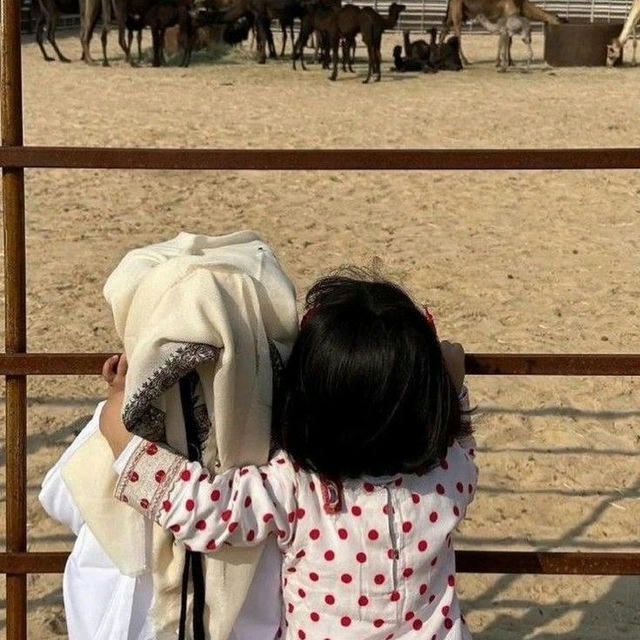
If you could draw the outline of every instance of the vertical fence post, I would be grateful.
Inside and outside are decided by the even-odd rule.
[[[26,298],[24,170],[10,167],[2,170],[5,260],[4,265],[5,291],[5,352],[10,353],[26,352]],[[9,552],[26,552],[26,376],[6,376],[6,547]],[[1,0],[0,66],[2,70],[1,87],[2,98],[1,129],[3,146],[19,146],[23,145],[21,51],[21,0]],[[27,640],[26,604],[26,575],[7,574],[6,583],[6,627],[8,640]]]

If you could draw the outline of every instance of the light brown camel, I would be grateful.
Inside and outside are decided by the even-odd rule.
[[[133,65],[126,39],[126,26],[127,0],[80,0],[80,18],[81,22],[80,35],[84,61],[88,64],[95,64],[90,52],[90,42],[98,17],[102,18],[102,30],[101,37],[103,56],[103,66],[109,66],[106,52],[108,33],[114,15],[118,28],[118,41],[125,54],[125,60]]]
[[[480,15],[484,15],[488,21],[495,23],[502,19],[506,19],[513,16],[524,16],[527,20],[554,24],[558,24],[562,21],[555,15],[542,9],[529,0],[449,0],[446,14],[444,27],[440,35],[441,43],[452,29],[457,37],[461,40],[462,28],[462,23],[467,20],[475,18]],[[461,49],[460,55],[464,63],[469,64]]]
[[[622,51],[627,40],[631,36],[633,40],[633,52],[632,65],[637,65],[636,54],[637,45],[636,36],[636,29],[640,16],[640,0],[634,0],[629,13],[619,36],[611,41],[607,47],[607,66],[616,66],[619,62],[622,55]]]

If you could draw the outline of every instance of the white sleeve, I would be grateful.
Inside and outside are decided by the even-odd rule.
[[[39,501],[49,516],[67,526],[77,535],[83,523],[82,517],[61,475],[65,466],[77,449],[99,429],[99,419],[105,401],[98,404],[92,417],[88,423],[65,451],[57,462],[48,472],[44,478],[39,496]]]

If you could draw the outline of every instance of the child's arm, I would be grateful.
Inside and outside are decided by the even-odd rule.
[[[271,533],[277,534],[280,547],[288,545],[294,536],[296,518],[301,517],[294,498],[295,470],[285,455],[279,455],[264,467],[248,466],[213,476],[199,463],[193,462],[161,446],[142,440],[126,463],[116,488],[116,498],[120,499],[174,534],[175,538],[196,551],[213,551],[225,543],[241,546],[252,546],[261,542]]]

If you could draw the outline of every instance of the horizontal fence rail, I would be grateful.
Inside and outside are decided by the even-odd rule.
[[[0,166],[5,168],[64,169],[132,169],[155,170],[444,170],[547,170],[640,169],[640,148],[532,149],[295,149],[149,149],[127,148],[7,146],[0,148]]]
[[[590,553],[568,552],[490,551],[456,551],[456,571],[462,573],[507,574],[574,575],[640,575],[640,553]],[[17,575],[36,573],[62,573],[68,556],[68,552],[29,552],[27,553],[0,553],[0,573],[9,573]]]
[[[468,353],[465,359],[466,374],[475,375],[598,376],[640,376],[640,354],[510,354]],[[17,353],[15,354],[0,354],[0,375],[22,376],[27,375],[91,375],[100,374],[104,362],[113,353]]]

